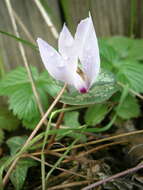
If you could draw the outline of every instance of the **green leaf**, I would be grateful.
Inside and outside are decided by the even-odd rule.
[[[89,107],[86,112],[85,114],[85,118],[84,118],[87,125],[91,125],[93,126],[101,122],[105,117],[108,112],[109,108],[108,110],[108,105],[106,104],[96,104],[94,105]]]
[[[39,78],[38,83],[43,87],[46,92],[53,96],[56,96],[61,89],[62,84],[59,82],[55,80],[51,77],[47,71],[45,71],[41,73]]]
[[[105,62],[111,65],[111,63],[113,63],[120,58],[118,54],[115,49],[106,42],[106,40],[102,39],[99,41],[100,54],[103,62],[104,59],[104,63]]]
[[[130,95],[128,95],[119,107],[117,107],[116,111],[118,116],[124,119],[129,119],[138,117],[140,114],[140,108],[136,98]]]
[[[79,116],[79,112],[75,111],[71,111],[73,112],[66,112],[64,116],[64,122],[65,126],[74,127],[74,128],[80,126],[80,124],[78,120]]]
[[[12,183],[15,188],[15,190],[21,190],[23,186],[26,179],[27,173],[29,168],[37,165],[37,164],[34,160],[27,158],[19,160],[17,164],[16,163],[16,167],[12,170],[10,177],[10,179]]]
[[[143,39],[134,39],[132,45],[132,46],[129,51],[128,56],[128,58],[138,60],[143,60],[143,52],[142,54],[143,50]]]
[[[139,60],[143,60],[143,40],[133,39],[125,37],[121,37],[117,36],[119,37],[113,37],[105,40],[105,39],[101,41],[101,58],[103,67],[104,67],[115,73],[117,81],[119,81],[123,83],[124,84],[128,84],[130,88],[139,93],[143,93],[143,65],[139,63]]]
[[[10,179],[13,185],[15,190],[21,190],[23,186],[26,179],[28,170],[30,167],[37,166],[37,162],[34,160],[30,158],[24,158],[20,159],[17,163],[16,166],[12,171],[10,177]],[[0,159],[0,166],[3,166],[7,160],[11,159],[11,156],[5,156]],[[5,168],[6,173],[8,169],[9,168]]]
[[[128,56],[129,50],[132,46],[133,42],[134,41],[130,38],[120,36],[116,36],[114,37],[108,38],[107,41],[109,45],[113,48],[114,48],[115,51],[118,52],[118,53],[121,59],[122,58],[126,58]]]
[[[123,60],[119,69],[119,72],[117,74],[117,80],[118,80],[124,84],[129,84],[129,87],[137,92],[141,92],[142,94],[143,90],[143,65],[139,63],[136,61],[129,60],[125,60],[124,62]]]
[[[14,114],[18,116],[18,118],[27,120],[31,121],[32,119],[36,117],[41,117],[38,115],[40,115],[36,100],[32,90],[32,87],[30,82],[25,68],[21,67],[18,68],[12,71],[5,76],[0,83],[0,95],[7,95],[9,98],[9,105],[10,109],[12,109]],[[35,67],[31,67],[32,75],[33,76],[36,88],[39,95],[40,100],[43,106],[43,107],[47,109],[48,103],[48,98],[45,90],[39,79],[40,77],[38,72],[36,68]]]
[[[66,112],[64,116],[64,125],[67,126],[67,130],[69,128],[75,128],[73,129],[77,128],[78,129],[81,124],[80,124],[78,120],[79,118],[79,112],[75,111],[70,111],[72,112]],[[58,136],[62,137],[65,136],[69,136],[75,139],[78,138],[79,138],[79,132],[75,132],[77,131],[74,132],[73,130],[70,129],[68,130],[61,135]],[[85,142],[87,139],[85,135],[80,133],[80,140],[83,142]]]
[[[10,150],[11,155],[13,155],[19,150],[20,150],[23,145],[27,139],[27,136],[21,136],[23,137],[17,136],[13,137],[12,137],[7,140],[7,142],[6,142]]]
[[[35,98],[33,94],[32,89],[30,85],[28,85],[21,88],[10,96],[9,101],[10,109],[12,109],[14,114],[18,116],[20,120],[21,119],[25,119],[30,120],[33,118],[35,118],[35,116],[39,116],[39,111],[36,103]]]
[[[8,130],[6,131],[11,131],[17,129],[17,128],[20,123],[20,122],[7,108],[1,107],[0,108],[0,128],[3,129]]]
[[[89,104],[100,103],[105,101],[109,99],[117,90],[114,77],[111,72],[104,71],[100,73],[97,79],[97,80],[89,91],[89,92],[85,94],[81,94],[76,90],[74,88],[73,92],[69,93],[67,93],[63,94],[61,101],[61,102],[74,105],[85,105]]]
[[[23,125],[26,129],[30,129],[30,130],[34,129],[39,122],[40,121],[40,117],[36,116],[38,117],[33,118],[32,120],[28,120],[24,119],[22,123],[23,123]],[[40,116],[40,115],[39,114],[39,116]]]
[[[4,139],[4,132],[1,128],[0,130],[0,144],[2,144]]]
[[[133,39],[125,37],[117,36],[115,37],[109,38],[108,40],[108,44],[112,46],[119,54],[121,58],[126,58],[136,60],[143,60],[143,40],[141,39]]]
[[[87,94],[80,94],[75,88],[71,88],[70,91],[71,92],[65,92],[62,96],[60,101],[66,104],[73,105],[85,105],[90,104],[99,103],[103,102],[111,97],[117,90],[117,88],[114,77],[112,73],[106,71],[102,71],[99,75],[97,79],[97,80]],[[45,89],[51,96],[56,97],[63,85],[59,82],[54,80],[55,79],[51,80],[51,82],[49,85],[48,81],[50,81],[50,77],[51,76],[47,75],[47,86],[45,83]]]
[[[17,37],[17,36],[14,35],[10,33],[0,30],[0,33],[7,36],[12,38],[22,43],[27,45],[36,50],[37,50],[37,46],[36,46],[30,42]]]
[[[11,96],[12,93],[16,92],[21,88],[26,87],[24,86],[30,85],[30,83],[26,69],[23,67],[18,67],[14,70],[13,70],[3,77],[1,81],[0,82],[0,95],[4,95]],[[37,69],[35,67],[31,67],[32,75],[35,81],[38,79],[39,75]]]
[[[109,45],[109,43],[108,45],[106,41],[102,39],[102,40],[99,41],[100,54],[101,60],[101,67],[110,71],[113,72],[115,68],[114,65],[115,62],[120,59],[119,55],[117,53],[114,49],[114,48]]]

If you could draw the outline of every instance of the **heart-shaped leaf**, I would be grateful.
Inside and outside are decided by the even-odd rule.
[[[117,88],[113,74],[109,72],[104,70],[105,71],[101,71],[95,83],[89,91],[89,92],[85,94],[81,94],[75,89],[71,87],[70,87],[68,92],[66,91],[62,96],[60,101],[67,104],[72,105],[85,105],[90,104],[99,103],[103,102],[111,97],[113,93],[117,92]],[[45,77],[42,77],[42,79],[45,83],[46,82],[45,78],[47,75],[47,84],[45,84],[45,87],[47,91],[51,96],[56,97],[57,95],[60,91],[63,85],[59,82],[54,80],[54,78],[52,81],[46,73]]]

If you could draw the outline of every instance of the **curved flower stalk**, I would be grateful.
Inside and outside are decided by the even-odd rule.
[[[67,25],[64,25],[59,37],[58,44],[59,53],[55,49],[42,39],[38,38],[37,41],[39,48],[40,54],[43,62],[50,75],[57,80],[59,80],[73,86],[81,93],[87,93],[90,88],[95,81],[99,73],[100,69],[100,60],[98,44],[91,16],[90,16],[85,19],[81,21],[77,27],[77,28],[74,39],[66,26]]]

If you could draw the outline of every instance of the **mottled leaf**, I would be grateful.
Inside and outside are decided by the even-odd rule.
[[[67,104],[74,105],[85,105],[89,104],[100,103],[105,101],[111,97],[117,90],[117,85],[116,87],[115,79],[112,73],[106,71],[102,71],[99,75],[96,82],[95,83],[89,91],[89,92],[85,94],[81,94],[75,89],[71,87],[68,92],[65,92],[62,96],[60,101]],[[47,73],[47,86],[45,83],[45,89],[51,96],[56,97],[63,85],[60,82],[56,81],[55,82],[54,78],[50,84],[48,82],[50,77]],[[46,83],[46,80],[45,81]]]

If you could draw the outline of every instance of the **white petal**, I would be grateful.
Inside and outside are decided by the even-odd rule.
[[[74,75],[74,83],[73,84],[76,89],[81,93],[86,93],[88,90],[87,86],[85,82],[86,81],[82,81],[84,80],[80,77],[80,75],[76,73]]]
[[[93,84],[97,77],[99,73],[100,67],[100,60],[98,44],[96,35],[91,17],[90,15],[89,17],[81,21],[77,28],[77,30],[75,36],[76,43],[80,53],[79,54],[79,58],[81,62],[83,69],[83,70],[87,76],[88,80],[87,81],[88,88],[89,87]]]
[[[73,71],[69,64],[68,66],[68,68],[66,63],[58,53],[56,50],[43,40],[39,38],[38,37],[37,41],[39,48],[40,54],[43,62],[50,75],[57,80],[60,80],[68,84],[74,85],[73,84],[73,80],[74,82],[73,75]]]
[[[71,65],[76,72],[77,66],[77,52],[75,48],[75,45],[74,40],[70,32],[66,26],[67,25],[64,25],[59,37],[58,45],[59,47],[59,51],[65,61],[67,61],[67,63]]]

